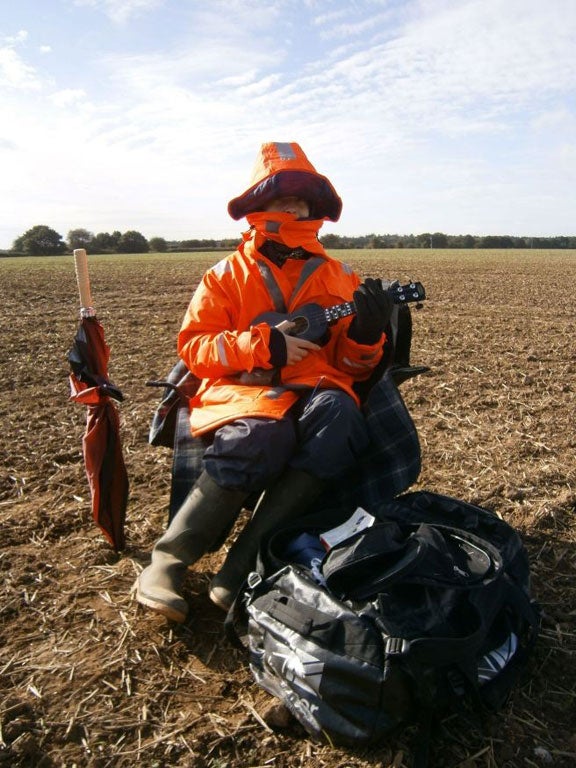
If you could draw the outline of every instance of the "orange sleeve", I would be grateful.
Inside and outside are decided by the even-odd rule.
[[[212,379],[258,368],[271,368],[269,347],[270,327],[264,323],[241,330],[237,330],[240,302],[249,298],[236,295],[237,290],[232,281],[226,281],[225,276],[218,275],[209,270],[203,278],[190,303],[178,336],[177,349],[181,358],[195,375],[203,379]]]
[[[371,345],[361,345],[348,337],[344,329],[340,334],[336,350],[336,364],[339,369],[349,374],[354,380],[362,381],[368,378],[380,360],[383,354],[383,347],[387,336],[383,333],[380,340],[376,343]]]

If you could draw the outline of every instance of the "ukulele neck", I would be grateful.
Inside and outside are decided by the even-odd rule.
[[[426,297],[424,286],[418,282],[412,282],[404,286],[398,285],[391,286],[387,290],[394,303],[399,305],[411,302],[418,302],[417,309],[421,306],[420,302]],[[325,319],[328,325],[332,325],[340,319],[355,314],[357,310],[354,300],[323,309]]]
[[[342,318],[355,314],[357,310],[354,302],[350,301],[337,305],[332,306],[324,309],[324,315],[327,322],[330,326]]]

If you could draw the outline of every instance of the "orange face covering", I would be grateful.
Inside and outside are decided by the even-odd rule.
[[[275,212],[256,212],[247,214],[246,218],[251,227],[257,233],[256,244],[257,249],[266,239],[284,244],[290,248],[301,247],[310,252],[325,255],[325,251],[318,239],[318,232],[323,223],[323,219],[299,220],[291,213]],[[251,233],[247,233],[248,238]]]

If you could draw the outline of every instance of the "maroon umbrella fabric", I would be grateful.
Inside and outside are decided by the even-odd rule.
[[[82,319],[68,357],[71,369],[70,379],[71,399],[87,406],[87,421],[82,443],[85,466],[91,492],[93,518],[117,553],[125,548],[124,528],[129,487],[128,478],[123,456],[119,431],[119,418],[117,408],[113,400],[123,400],[122,392],[108,379],[109,349],[105,341],[103,326],[93,315]]]

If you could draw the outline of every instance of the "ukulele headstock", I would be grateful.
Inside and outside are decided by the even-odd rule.
[[[422,283],[413,281],[405,285],[393,285],[388,288],[388,290],[391,294],[395,303],[401,304],[411,302],[417,302],[419,303],[426,298],[426,295],[424,287]]]

